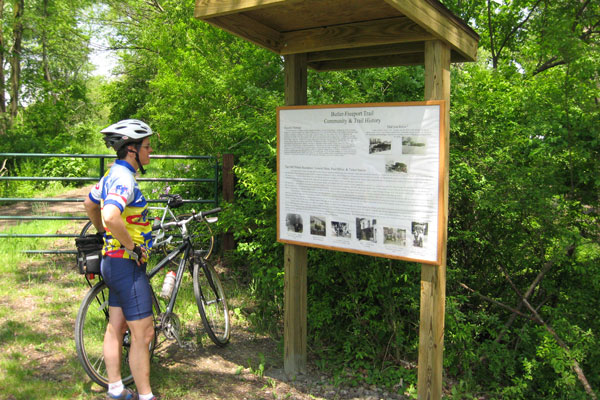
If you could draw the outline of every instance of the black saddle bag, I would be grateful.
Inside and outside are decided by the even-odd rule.
[[[102,235],[95,234],[91,234],[75,238],[75,240],[77,251],[77,264],[80,274],[100,274],[100,265],[102,257],[103,238]]]

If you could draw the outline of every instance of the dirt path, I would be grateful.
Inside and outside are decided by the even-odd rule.
[[[23,201],[12,205],[4,206],[0,207],[0,215],[5,216],[30,216],[34,215],[38,216],[49,215],[85,215],[85,210],[82,202],[27,202]],[[89,186],[74,189],[57,196],[55,198],[67,199],[72,198],[84,198],[89,192]],[[14,225],[18,224],[20,220],[0,220],[0,231]]]

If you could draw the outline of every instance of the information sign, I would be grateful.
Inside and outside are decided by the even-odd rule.
[[[442,229],[444,220],[442,203],[444,186],[443,182],[445,161],[440,146],[444,141],[445,130],[443,124],[445,101],[424,102],[278,107],[278,186],[277,235],[280,242],[435,264],[440,263]]]

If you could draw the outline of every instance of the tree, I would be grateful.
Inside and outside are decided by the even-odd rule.
[[[93,2],[86,0],[67,1],[63,0],[50,1],[46,0],[14,0],[3,4],[2,11],[10,16],[2,20],[3,32],[2,41],[10,44],[10,50],[3,46],[0,53],[9,61],[10,70],[2,69],[4,82],[2,96],[9,94],[9,105],[0,114],[4,122],[2,130],[12,138],[2,146],[13,150],[32,150],[36,147],[50,149],[64,147],[59,138],[69,137],[68,128],[93,117],[94,112],[87,97],[86,81],[91,70],[88,55],[90,51],[88,47],[90,26],[84,17],[87,9]],[[32,135],[36,140],[28,140]]]
[[[116,33],[111,45],[121,55],[120,77],[111,84],[109,91],[113,112],[112,119],[138,117],[150,120],[161,134],[161,145],[165,149],[193,149],[201,154],[218,154],[228,150],[241,154],[251,146],[264,146],[264,140],[274,141],[274,109],[282,97],[282,62],[278,57],[195,19],[189,14],[195,2],[188,0],[187,2],[167,1],[161,3],[119,2],[111,3],[103,19],[109,23]]]
[[[460,66],[453,83],[451,170],[451,200],[449,260],[451,292],[466,288],[479,297],[464,303],[450,295],[450,303],[461,304],[455,314],[465,311],[465,318],[449,329],[468,332],[466,337],[477,337],[482,353],[473,357],[482,368],[478,371],[463,369],[464,374],[475,375],[514,397],[527,388],[529,395],[557,397],[557,393],[580,393],[582,388],[593,398],[600,382],[593,373],[599,353],[585,336],[597,334],[599,327],[581,317],[585,310],[599,307],[595,299],[579,297],[599,290],[596,279],[597,267],[589,264],[600,257],[599,247],[590,244],[598,240],[598,211],[594,206],[598,200],[599,144],[596,126],[600,118],[598,106],[598,44],[599,7],[594,1],[525,1],[485,2],[463,2],[482,35],[481,62],[472,66]],[[447,346],[457,346],[468,353],[468,344],[455,339],[462,335],[449,335]],[[513,358],[521,363],[498,367],[510,357],[498,357],[498,352],[514,353]],[[489,374],[485,363],[495,364],[494,370],[513,371],[517,374]],[[535,387],[525,383],[529,378],[554,383]],[[543,332],[534,324],[541,321],[552,329]],[[577,380],[582,383],[579,391],[573,386]],[[484,332],[477,333],[479,324],[486,327]],[[445,2],[457,11],[455,2]],[[524,309],[529,302],[534,311]],[[479,307],[486,311],[473,313]]]
[[[0,24],[0,113],[6,112],[5,84],[4,63],[5,55],[4,32],[4,28],[3,24]],[[4,0],[0,0],[0,21],[4,21],[3,17],[4,13]]]
[[[597,52],[597,45],[600,32],[600,16],[598,3],[590,0],[511,0],[507,1],[491,0],[446,0],[442,2],[465,20],[474,24],[481,36],[481,45],[489,51],[491,65],[496,70],[501,63],[512,64],[520,68],[524,68],[527,73],[535,75],[551,68],[562,65],[574,59],[575,52],[582,56],[581,51],[590,51]],[[596,47],[592,49],[587,46]]]
[[[0,0],[0,136],[6,132],[6,122],[5,118],[6,108],[6,80],[4,68],[5,60],[5,55],[4,24],[4,0]]]
[[[24,0],[13,0],[13,12],[14,16],[12,33],[13,37],[13,43],[10,51],[11,81],[10,103],[9,124],[16,118],[18,112],[21,81],[21,69],[22,43],[24,27],[23,26]]]

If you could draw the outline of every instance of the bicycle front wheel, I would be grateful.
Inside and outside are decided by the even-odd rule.
[[[205,220],[189,221],[187,225],[188,233],[194,250],[204,258],[208,259],[212,253],[214,246],[214,237],[209,223]],[[171,243],[161,246],[164,257],[168,255],[178,246],[182,243],[181,235],[173,237],[174,239]],[[190,217],[193,214],[182,214],[177,216],[177,220],[182,220]],[[175,267],[179,266],[180,258],[171,260],[171,264]]]
[[[206,260],[202,259],[194,261],[193,277],[194,285],[194,292],[199,311],[204,325],[211,340],[220,347],[224,346],[228,343],[230,336],[230,323],[227,305],[225,295],[219,277],[213,266],[209,264]]]
[[[104,361],[103,348],[104,337],[109,319],[108,287],[103,280],[92,287],[85,297],[80,307],[75,324],[75,341],[78,358],[85,371],[92,380],[103,387],[108,387],[108,378]],[[131,339],[130,332],[126,331],[123,338],[121,364],[122,382],[127,385],[134,381],[129,366],[129,354]],[[153,294],[154,316],[156,322],[157,303]],[[150,346],[151,355],[156,345],[156,335]]]
[[[188,223],[187,227],[194,250],[201,255],[204,259],[208,259],[211,255],[214,248],[214,237],[209,223],[204,220],[195,220]],[[193,214],[183,214],[177,217],[179,220],[187,218]]]

